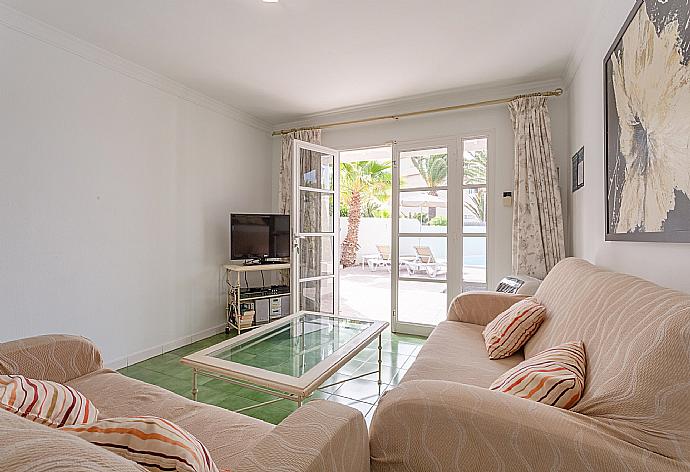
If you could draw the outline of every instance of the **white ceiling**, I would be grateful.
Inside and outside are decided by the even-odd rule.
[[[280,4],[251,0],[0,0],[13,8],[273,124],[290,121],[322,111],[421,94],[482,85],[491,86],[559,78],[584,31],[599,0],[280,0]]]

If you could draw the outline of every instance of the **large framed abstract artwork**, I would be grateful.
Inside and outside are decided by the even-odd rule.
[[[674,242],[690,242],[690,0],[640,0],[636,4],[604,59],[605,113],[605,152],[606,240]]]

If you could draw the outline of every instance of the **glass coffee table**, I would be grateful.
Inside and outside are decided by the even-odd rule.
[[[299,405],[316,390],[373,374],[378,372],[378,382],[381,386],[381,333],[388,326],[387,322],[338,317],[332,315],[308,312],[302,312],[283,318],[182,358],[180,362],[193,368],[193,386],[192,393],[195,400],[198,392],[198,375],[204,375],[272,395],[275,399],[235,411],[242,411],[286,399],[294,401]],[[326,385],[321,385],[344,365],[365,348],[378,336],[378,371],[369,372]]]

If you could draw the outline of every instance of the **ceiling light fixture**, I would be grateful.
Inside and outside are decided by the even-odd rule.
[[[278,0],[261,0],[265,3],[277,3],[280,1]]]

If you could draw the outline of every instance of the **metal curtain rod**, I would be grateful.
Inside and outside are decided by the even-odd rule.
[[[498,104],[506,103],[519,98],[542,96],[560,96],[564,92],[561,87],[551,91],[544,91],[518,95],[507,98],[488,100],[472,103],[437,108],[391,115],[380,116],[354,120],[343,121],[318,125],[280,130],[271,132],[273,136],[283,135],[298,131],[331,128],[340,126],[364,123],[391,119],[396,120],[403,118],[427,114],[458,110]]]

